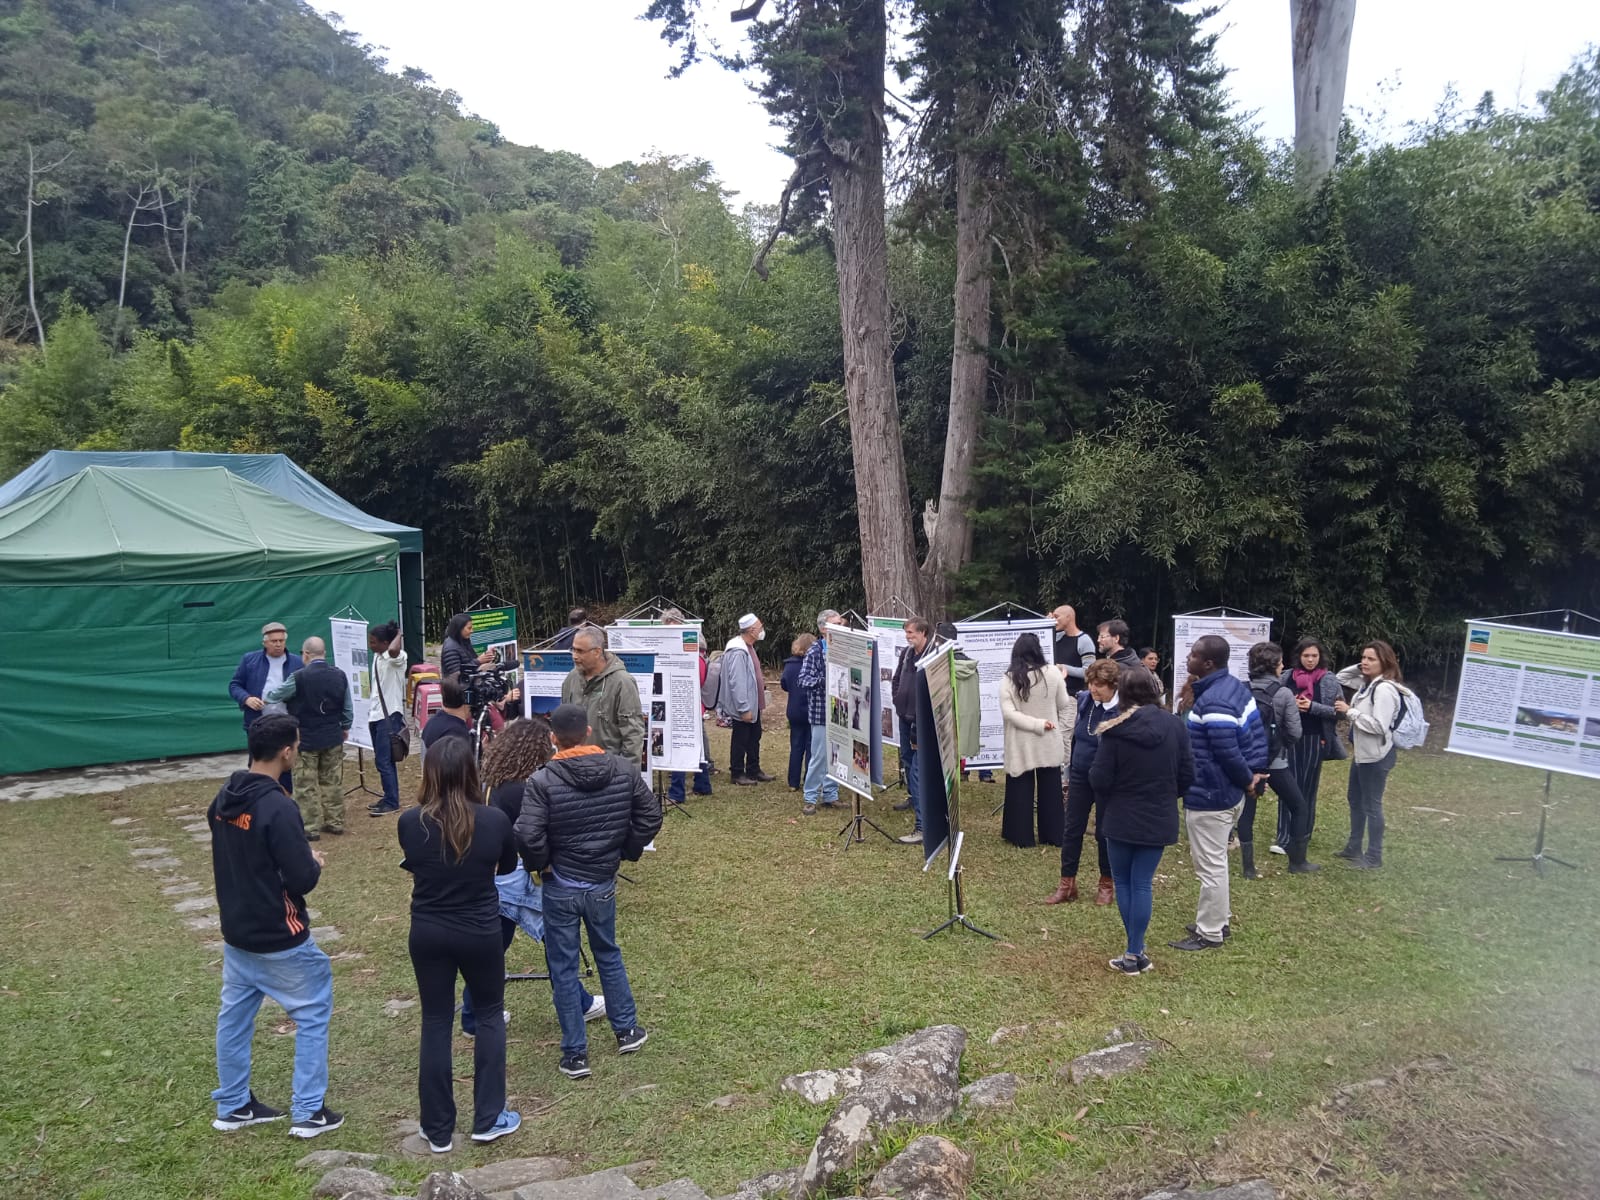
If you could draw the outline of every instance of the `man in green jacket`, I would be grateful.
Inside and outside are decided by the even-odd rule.
[[[588,711],[593,743],[643,768],[643,753],[647,726],[640,702],[638,687],[617,656],[606,649],[606,634],[595,625],[585,625],[573,635],[572,648],[575,666],[564,681],[561,690],[561,703],[581,705]]]

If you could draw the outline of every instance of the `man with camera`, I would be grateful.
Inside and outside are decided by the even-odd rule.
[[[472,740],[472,714],[464,685],[456,676],[445,676],[439,683],[442,706],[428,718],[423,728],[422,739],[424,749],[430,748],[442,738],[456,736]]]
[[[264,696],[268,702],[284,702],[300,726],[300,753],[307,761],[310,770],[296,798],[301,810],[308,840],[318,840],[320,833],[344,834],[344,800],[342,786],[343,749],[353,722],[353,708],[347,676],[327,662],[323,639],[312,637],[303,642],[302,655],[305,665]]]
[[[563,682],[560,697],[561,703],[579,705],[586,710],[594,744],[643,769],[643,752],[647,725],[640,703],[638,687],[617,656],[606,648],[606,636],[603,629],[587,624],[574,634],[572,649],[575,666]]]

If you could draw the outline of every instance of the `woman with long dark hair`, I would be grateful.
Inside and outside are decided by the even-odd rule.
[[[1047,667],[1038,637],[1025,632],[1015,642],[1010,665],[1001,680],[999,700],[1004,724],[1004,760],[1006,775],[1001,836],[1014,845],[1025,847],[1035,846],[1034,813],[1037,808],[1038,842],[1059,846],[1063,838],[1064,814],[1061,790],[1061,770],[1065,755],[1065,733],[1072,721],[1072,708],[1061,672]]]
[[[1351,720],[1354,760],[1351,765],[1347,793],[1352,827],[1347,845],[1334,855],[1350,860],[1350,866],[1360,869],[1381,868],[1385,827],[1383,800],[1388,775],[1396,761],[1393,727],[1402,700],[1396,685],[1402,678],[1396,653],[1387,642],[1376,640],[1363,646],[1359,663],[1337,673],[1341,686],[1357,689],[1348,703],[1340,698],[1334,709]]]
[[[528,778],[548,761],[552,753],[550,724],[542,715],[512,721],[486,750],[480,776],[490,804],[504,813],[513,825],[520,815]],[[496,876],[503,948],[509,950],[518,926],[543,943],[542,897],[538,877],[520,863]],[[604,998],[590,995],[579,983],[579,1010],[589,1022],[606,1015]],[[476,1018],[470,988],[463,988],[461,1026],[463,1034],[475,1036]]]
[[[495,654],[490,649],[476,654],[471,647],[472,622],[470,614],[464,612],[453,615],[447,625],[441,649],[440,673],[442,677],[457,676],[462,679],[474,673],[479,665],[494,660]]]
[[[504,956],[495,876],[516,866],[517,856],[510,820],[498,808],[484,805],[472,745],[464,738],[444,738],[425,755],[419,807],[402,812],[397,830],[404,857],[401,865],[413,876],[409,947],[422,1009],[418,1080],[421,1116],[420,1131],[434,1154],[451,1150],[456,1119],[451,1056],[451,1028],[458,973],[477,996],[480,1009],[474,1049],[474,1112],[471,1137],[474,1142],[489,1142],[518,1130],[521,1115],[506,1109],[506,1046],[503,1014]]]
[[[1301,719],[1303,737],[1289,748],[1289,762],[1306,804],[1307,836],[1314,830],[1322,762],[1346,758],[1345,749],[1337,734],[1339,715],[1334,705],[1343,697],[1338,678],[1328,669],[1326,651],[1316,637],[1304,637],[1294,647],[1292,663],[1281,677],[1281,682],[1292,690]],[[1288,814],[1280,809],[1275,849],[1286,847],[1289,835]]]
[[[1290,751],[1303,737],[1302,721],[1292,691],[1281,680],[1283,658],[1281,646],[1269,641],[1253,644],[1248,655],[1249,686],[1268,736],[1267,782],[1277,797],[1280,814],[1289,818],[1289,836],[1282,844],[1288,853],[1290,873],[1310,873],[1321,869],[1306,858],[1310,832],[1304,798],[1290,764]],[[1246,879],[1258,879],[1254,858],[1254,831],[1256,807],[1265,790],[1259,785],[1247,789],[1242,814],[1237,824],[1243,874]]]

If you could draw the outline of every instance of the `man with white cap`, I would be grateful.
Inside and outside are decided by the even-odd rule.
[[[718,709],[731,720],[730,782],[737,785],[748,786],[772,781],[774,777],[762,771],[759,762],[759,745],[762,731],[761,720],[765,704],[765,685],[761,664],[754,645],[765,637],[763,623],[754,613],[746,613],[738,621],[739,634],[727,643],[721,664],[721,680],[718,695]]]
[[[288,636],[286,626],[280,621],[269,621],[262,628],[262,649],[246,653],[241,659],[229,685],[229,694],[242,711],[243,727],[247,731],[258,718],[267,713],[284,714],[288,708],[282,703],[270,704],[264,700],[265,692],[281,683],[304,665],[301,656],[286,651]],[[292,773],[286,769],[279,778],[285,790],[292,793],[293,787]]]

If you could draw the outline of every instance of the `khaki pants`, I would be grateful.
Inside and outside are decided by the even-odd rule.
[[[1230,809],[1210,811],[1185,810],[1185,820],[1193,865],[1200,887],[1197,906],[1196,925],[1200,935],[1212,941],[1221,941],[1223,925],[1230,919],[1228,841],[1243,806],[1243,800]]]
[[[325,750],[300,751],[301,773],[295,795],[306,832],[312,834],[323,830],[343,832],[344,826],[344,800],[342,788],[342,767],[345,747],[341,744]]]

